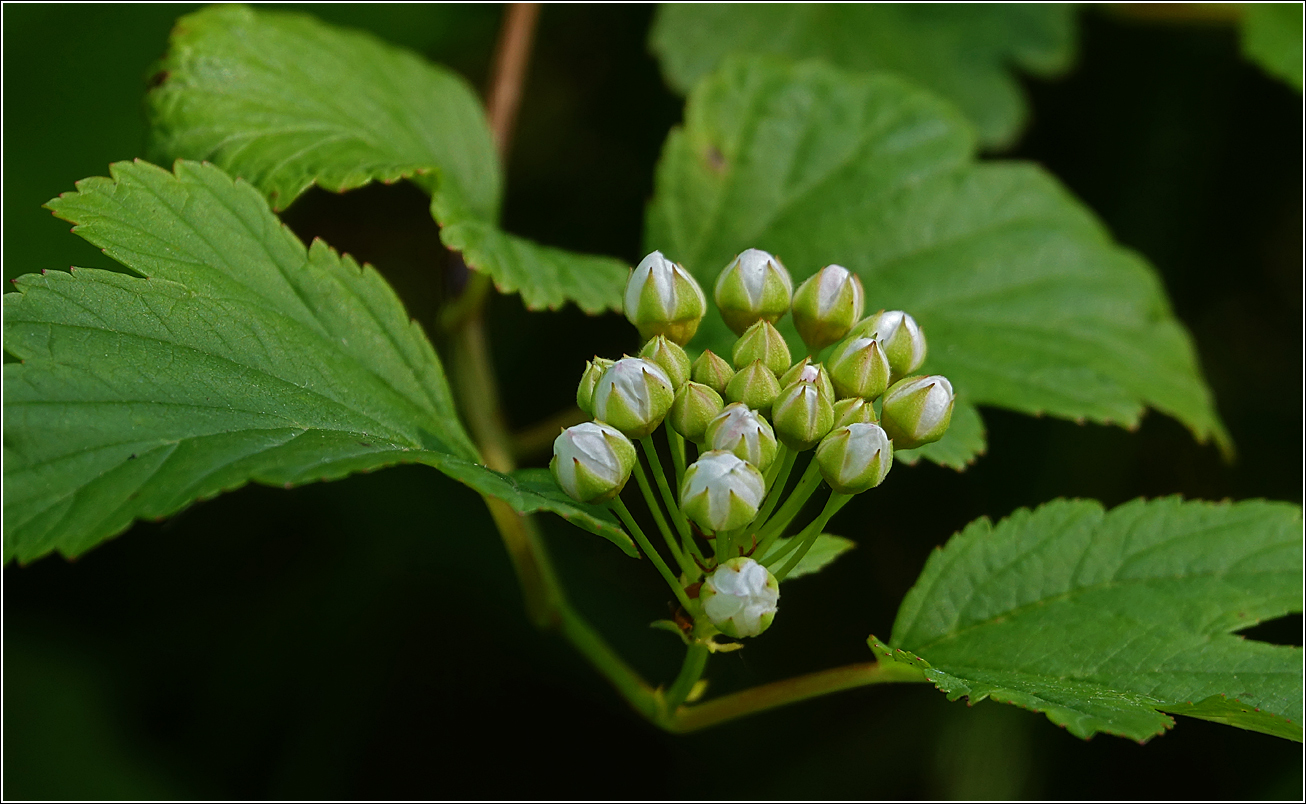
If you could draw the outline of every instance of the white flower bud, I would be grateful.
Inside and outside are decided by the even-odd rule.
[[[855,423],[831,431],[817,448],[815,457],[823,477],[835,492],[846,494],[856,494],[879,485],[887,475],[892,464],[893,446],[884,430],[879,425],[868,423]]]
[[[789,448],[799,452],[816,446],[833,427],[834,419],[833,409],[830,400],[822,393],[815,382],[797,381],[787,387],[773,405],[772,416],[777,437]]]
[[[881,423],[898,449],[909,449],[939,440],[947,432],[955,400],[951,384],[945,377],[937,375],[904,378],[891,386],[885,394],[881,411]]]
[[[687,470],[680,489],[681,510],[706,532],[717,532],[741,527],[751,521],[757,512],[766,494],[765,480],[759,470],[730,452],[722,451],[709,451],[700,456]]]
[[[778,581],[766,568],[751,558],[737,557],[724,562],[706,578],[699,593],[705,616],[725,635],[736,638],[758,636],[770,626],[776,614],[780,592]]]
[[[585,503],[600,502],[613,498],[621,491],[628,479],[637,458],[633,444],[615,428],[599,422],[588,422],[565,429],[554,441],[554,456],[550,462],[550,469],[558,485],[572,498]]]
[[[663,420],[674,399],[674,389],[665,372],[655,364],[640,358],[625,357],[617,361],[604,372],[595,387],[592,401],[594,417],[614,427],[631,439],[641,438],[653,432]]]
[[[706,310],[706,297],[697,282],[683,267],[668,260],[657,250],[645,257],[630,275],[624,296],[624,311],[629,321],[637,327],[642,337],[646,339],[661,335],[682,346],[692,338]]]
[[[775,323],[789,310],[793,291],[792,278],[778,259],[766,252],[758,249],[748,249],[737,256],[719,275],[714,288],[714,299],[726,323],[736,335],[742,335],[745,330],[759,320]]]
[[[858,323],[852,334],[876,338],[889,361],[895,380],[916,371],[924,362],[928,350],[925,336],[915,320],[904,311],[882,311]]]
[[[730,452],[751,464],[764,473],[776,457],[778,448],[776,437],[770,424],[760,415],[743,404],[733,403],[728,405],[708,423],[705,436],[707,444],[711,450],[722,450]]]
[[[805,343],[814,351],[842,339],[863,314],[864,296],[860,278],[840,265],[828,265],[802,283],[794,294],[792,308],[794,323]]]

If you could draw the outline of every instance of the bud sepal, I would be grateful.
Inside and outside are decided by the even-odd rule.
[[[853,495],[879,485],[887,475],[892,465],[893,445],[885,431],[879,425],[867,423],[855,423],[831,431],[818,447],[815,456],[822,476],[836,493]]]
[[[725,405],[721,397],[716,391],[704,384],[690,381],[685,383],[677,390],[668,416],[667,421],[674,430],[689,441],[700,444],[705,442],[707,429],[711,421],[721,413]]]
[[[775,374],[758,359],[735,374],[727,386],[725,396],[728,401],[740,403],[765,415],[769,413],[772,405],[779,394],[781,389]]]

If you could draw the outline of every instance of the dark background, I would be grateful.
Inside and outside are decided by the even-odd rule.
[[[1103,734],[1084,744],[1035,714],[985,701],[971,709],[921,685],[853,690],[687,737],[670,737],[643,723],[561,640],[530,629],[504,552],[477,495],[427,468],[407,467],[289,491],[253,486],[192,507],[168,522],[143,524],[72,562],[56,556],[4,570],[4,797],[867,798],[1301,798],[1300,745],[1189,718],[1145,747]],[[1230,25],[1139,22],[1091,8],[1081,13],[1081,58],[1064,79],[1026,82],[1034,122],[1010,156],[1043,162],[1160,271],[1179,317],[1190,329],[1240,458],[1230,466],[1171,419],[1151,413],[1137,432],[986,410],[990,452],[964,475],[927,465],[896,470],[877,493],[857,499],[831,528],[861,545],[821,575],[794,584],[774,628],[743,651],[714,659],[708,674],[717,692],[868,657],[867,633],[888,637],[896,606],[932,548],[978,515],[997,518],[1057,496],[1092,497],[1112,506],[1138,496],[1302,500],[1301,96],[1242,60]],[[683,106],[664,86],[645,45],[651,6],[548,6],[544,10],[508,172],[505,223],[510,230],[561,246],[639,259],[643,213],[660,144]],[[111,263],[38,206],[111,162],[144,153],[144,83],[182,6],[4,6],[4,275]],[[441,296],[437,234],[418,191],[402,186],[306,196],[286,213],[292,226],[379,265],[420,319],[429,321]],[[522,427],[566,406],[586,357],[633,348],[634,332],[620,317],[525,313],[514,296],[493,301],[490,326],[510,419]],[[679,642],[645,626],[666,612],[660,578],[594,537],[545,516],[548,543],[575,601],[649,679],[668,680],[679,662]],[[448,64],[484,88],[501,10],[493,6],[329,7],[311,9],[328,20],[367,28]],[[1298,616],[1258,627],[1258,638],[1301,645]]]

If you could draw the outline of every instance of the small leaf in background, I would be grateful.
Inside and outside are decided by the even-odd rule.
[[[686,266],[706,285],[743,248],[760,247],[782,258],[798,283],[829,262],[857,271],[865,287],[867,311],[901,309],[913,314],[928,338],[929,353],[921,372],[946,375],[958,393],[957,429],[922,454],[952,467],[968,463],[983,447],[982,426],[967,406],[992,405],[1027,413],[1136,426],[1146,405],[1179,418],[1200,441],[1213,437],[1228,453],[1232,445],[1216,413],[1188,334],[1171,313],[1158,276],[1140,257],[1114,244],[1100,223],[1051,176],[1035,165],[1018,162],[975,162],[971,130],[949,105],[891,76],[849,74],[824,65],[734,59],[697,86],[688,103],[684,126],[672,131],[663,149],[647,219],[646,243]],[[692,346],[721,351],[733,337],[716,311],[710,309]],[[788,317],[779,323],[797,354],[804,353]]]
[[[1039,76],[1059,75],[1069,67],[1074,55],[1074,8],[1059,4],[662,4],[649,40],[670,86],[686,94],[729,55],[776,55],[796,60],[820,59],[832,65],[855,72],[893,71],[955,103],[975,126],[982,144],[995,148],[1011,144],[1019,134],[1029,113],[1014,67]]]
[[[128,527],[136,518],[162,518],[189,504],[252,481],[289,486],[405,462],[428,463],[483,493],[504,497],[521,511],[553,510],[626,548],[609,515],[561,499],[555,491],[486,470],[458,420],[442,366],[429,341],[378,273],[316,241],[308,249],[276,219],[257,190],[212,166],[179,161],[175,174],[139,161],[111,165],[112,178],[91,178],[49,204],[56,215],[77,224],[74,231],[141,276],[90,269],[22,275],[4,298],[4,348],[23,362],[4,365],[4,557],[28,561],[55,550],[74,556]]]
[[[1243,54],[1271,75],[1284,81],[1301,93],[1303,86],[1303,5],[1299,3],[1255,3],[1242,5],[1241,42]]]
[[[783,580],[787,581],[797,577],[813,574],[823,569],[843,554],[857,546],[855,542],[844,537],[822,533],[817,538],[808,552]],[[773,550],[777,550],[785,546],[793,537],[784,537],[776,540]]]
[[[966,695],[972,703],[987,697],[1046,713],[1049,719],[1083,739],[1101,731],[1144,741],[1174,725],[1165,712],[1188,715],[1298,740],[1302,739],[1302,648],[1246,640],[1232,632],[1302,609],[1302,516],[1298,505],[1260,501],[1215,504],[1168,498],[1149,502],[1137,500],[1107,512],[1095,501],[1054,501],[1031,511],[1024,508],[996,525],[978,519],[932,556],[899,610],[888,647],[872,638],[872,647],[885,661],[901,661],[918,667],[953,700]]]
[[[302,14],[256,10],[240,6],[214,6],[179,19],[147,100],[153,158],[162,163],[178,158],[210,161],[262,190],[276,209],[283,209],[313,184],[338,193],[375,181],[410,179],[432,195],[432,208],[446,245],[462,252],[468,267],[488,273],[502,292],[519,292],[528,309],[555,309],[572,300],[588,313],[617,309],[629,268],[619,260],[546,247],[496,228],[503,183],[483,109],[472,89],[455,73],[365,33],[336,28]]]

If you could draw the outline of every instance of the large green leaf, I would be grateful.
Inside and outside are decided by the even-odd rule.
[[[1065,71],[1074,56],[1074,9],[1062,4],[726,4],[662,4],[651,34],[651,45],[671,86],[686,93],[728,55],[775,55],[798,59],[816,58],[849,70],[897,72],[955,103],[976,127],[982,142],[993,147],[1008,144],[1019,134],[1027,116],[1025,98],[1012,67],[1047,77]]]
[[[889,75],[854,75],[815,63],[796,65],[764,60],[731,61],[697,87],[688,103],[685,125],[672,131],[663,149],[647,223],[647,245],[686,265],[707,287],[732,257],[747,247],[759,247],[780,255],[798,282],[828,263],[840,263],[861,275],[869,309],[904,309],[917,318],[930,339],[926,371],[948,375],[958,392],[960,427],[923,453],[952,466],[964,462],[983,447],[982,429],[969,405],[994,405],[1025,412],[1134,426],[1148,405],[1181,419],[1201,441],[1213,436],[1226,450],[1230,445],[1203,381],[1189,336],[1172,315],[1156,273],[1138,256],[1114,244],[1100,223],[1050,176],[1032,163],[975,161],[971,131],[949,105]],[[703,323],[695,344],[727,353],[731,335],[714,309]],[[780,324],[797,350],[802,348],[787,317]]]
[[[882,660],[912,663],[952,699],[965,695],[973,702],[987,697],[1046,713],[1049,719],[1084,739],[1100,731],[1144,741],[1174,725],[1167,711],[1302,740],[1302,648],[1246,640],[1232,632],[1302,609],[1302,518],[1299,506],[1261,501],[1215,504],[1168,498],[1149,502],[1138,500],[1106,512],[1093,501],[1055,501],[1032,511],[1022,509],[993,527],[986,518],[976,521],[932,556],[899,610],[889,647],[871,639]]]
[[[315,184],[332,191],[345,191],[375,180],[391,182],[408,177],[432,195],[432,208],[446,245],[462,252],[467,265],[490,275],[502,292],[519,291],[528,308],[556,308],[571,300],[588,312],[620,308],[620,295],[629,269],[619,260],[552,249],[504,232],[496,227],[502,182],[485,116],[475,95],[460,76],[364,33],[334,28],[303,14],[255,10],[240,6],[214,6],[181,18],[148,97],[153,159],[162,163],[178,158],[209,160],[260,188],[278,210]]]
[[[1257,3],[1243,5],[1244,15],[1241,26],[1241,44],[1244,55],[1261,66],[1268,73],[1284,81],[1300,92],[1303,87],[1303,5],[1299,3]]]
[[[141,162],[111,165],[112,178],[91,178],[49,204],[55,214],[76,224],[74,231],[141,276],[89,269],[24,275],[4,298],[4,348],[23,362],[4,365],[4,555],[26,561],[56,549],[72,556],[125,529],[136,518],[158,518],[251,480],[278,485],[311,482],[403,462],[427,463],[484,493],[502,497],[522,511],[551,510],[635,552],[608,512],[571,502],[530,474],[510,478],[485,468],[459,422],[438,355],[380,275],[316,241],[307,249],[273,214],[257,190],[210,165],[178,162],[175,174]]]

